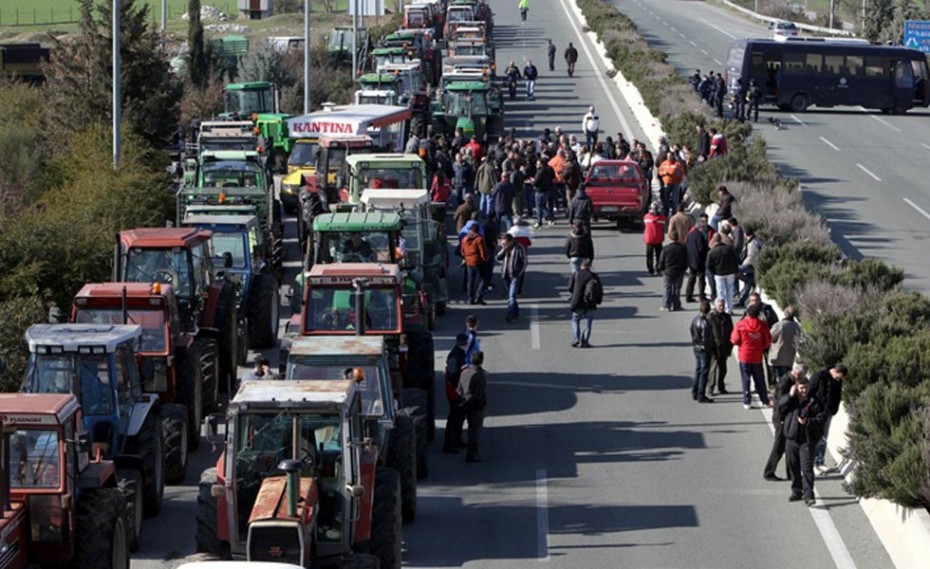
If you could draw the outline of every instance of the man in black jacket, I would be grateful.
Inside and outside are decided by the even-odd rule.
[[[695,360],[695,370],[692,387],[692,398],[699,403],[712,403],[713,399],[706,397],[705,393],[709,368],[709,360],[714,350],[714,337],[708,317],[710,310],[710,303],[703,298],[700,303],[699,314],[692,319],[690,330]]]
[[[709,316],[709,320],[714,338],[714,352],[710,362],[709,383],[710,391],[714,394],[729,394],[724,385],[727,372],[727,363],[732,351],[731,335],[734,328],[732,316],[726,312],[724,303],[722,299],[715,299],[714,304],[714,309]]]
[[[814,468],[821,474],[825,474],[830,471],[824,464],[828,433],[832,417],[838,412],[841,401],[842,389],[842,382],[848,370],[845,365],[839,364],[829,369],[823,369],[816,372],[811,376],[810,383],[811,391],[823,401],[826,408],[826,418],[823,425],[821,439],[817,442],[814,457]]]
[[[783,428],[784,420],[777,409],[773,409],[772,420],[775,431],[772,448],[763,473],[764,481],[783,481],[784,479],[776,475],[777,464],[785,453],[786,441]],[[790,393],[791,387],[795,385],[799,379],[807,377],[808,367],[804,364],[796,364],[789,372],[784,374],[778,379],[774,394],[774,398],[777,402]]]
[[[456,344],[447,356],[445,369],[446,387],[446,393],[449,405],[449,414],[446,425],[443,449],[443,453],[458,454],[458,446],[464,446],[461,441],[462,429],[465,418],[464,408],[460,404],[457,392],[460,377],[467,363],[466,348],[469,343],[469,334],[462,332],[456,336]]]
[[[685,293],[686,302],[695,302],[694,293],[696,282],[699,299],[704,299],[705,283],[706,261],[709,250],[707,214],[703,213],[699,217],[697,225],[691,228],[687,236],[686,243],[688,266],[688,276]]]
[[[479,351],[473,354],[471,363],[462,373],[459,380],[457,392],[460,403],[464,409],[465,415],[468,422],[468,440],[466,462],[482,462],[482,458],[478,451],[479,439],[483,424],[485,409],[487,405],[487,380],[486,373],[483,367],[484,353]]]
[[[571,296],[569,302],[572,315],[572,347],[579,347],[586,348],[591,347],[590,342],[593,320],[593,314],[597,307],[597,302],[585,294],[588,288],[588,281],[595,280],[600,281],[598,275],[590,270],[591,260],[582,260],[578,271],[572,274],[569,281],[568,288]],[[584,327],[580,325],[584,320]]]
[[[716,293],[716,298],[724,301],[726,312],[732,314],[733,303],[735,294],[735,284],[739,263],[737,255],[731,246],[721,238],[719,233],[711,237],[710,250],[707,258],[706,269],[714,277]]]
[[[791,477],[792,491],[788,501],[799,501],[803,499],[808,506],[815,505],[813,459],[814,447],[823,434],[823,425],[827,415],[824,403],[813,391],[808,380],[802,377],[791,387],[789,393],[781,398],[778,405],[778,412],[784,421],[783,430],[786,441],[786,456]]]
[[[516,242],[511,234],[506,233],[501,236],[501,248],[495,257],[501,264],[501,274],[507,294],[507,308],[506,319],[508,323],[519,317],[518,297],[520,284],[527,267],[527,259],[526,248],[521,244]]]
[[[566,240],[566,256],[569,258],[573,274],[580,269],[581,264],[584,260],[593,261],[594,257],[594,248],[592,239],[589,230],[580,222],[575,222],[572,227],[570,236]]]
[[[536,171],[533,183],[534,189],[534,196],[536,212],[536,222],[533,228],[540,228],[545,216],[548,226],[554,225],[554,215],[548,206],[549,196],[552,190],[553,181],[555,176],[553,168],[544,160],[537,160]]]
[[[571,200],[570,205],[569,218],[569,222],[572,226],[577,222],[583,223],[584,227],[590,230],[591,220],[593,213],[593,203],[591,199],[586,193],[585,185],[583,183],[578,186],[577,192]]]
[[[669,233],[668,237],[670,241],[663,248],[659,258],[657,269],[663,273],[664,289],[665,287],[662,310],[675,311],[682,311],[681,300],[681,288],[685,272],[687,268],[687,253],[685,245],[679,242],[677,231],[673,229]]]

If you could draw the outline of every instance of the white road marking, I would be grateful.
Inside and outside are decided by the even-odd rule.
[[[930,220],[930,214],[911,200],[907,198],[903,198],[903,201],[909,205],[926,218]]]
[[[539,310],[538,305],[530,305],[530,324],[531,344],[531,348],[539,351],[540,347]]]
[[[737,39],[737,36],[733,35],[728,32],[704,19],[700,20],[710,27],[732,39]]]
[[[837,146],[827,139],[821,136],[820,139],[821,140],[826,144],[836,151],[839,152],[840,150]]]
[[[885,120],[879,117],[872,113],[867,109],[860,106],[860,108],[868,113],[870,117],[871,117],[882,124],[898,132],[902,130]]]
[[[929,145],[925,143],[921,143],[921,146],[925,148],[926,149],[930,150],[930,145]]]
[[[697,45],[694,41],[690,40],[688,40],[689,44],[690,44],[695,47],[697,47]]]
[[[298,243],[299,241],[299,239],[295,237],[296,238],[286,238],[282,239],[282,242],[285,243]]]
[[[595,74],[601,85],[604,93],[612,108],[619,120],[624,132],[629,133],[634,132],[623,115],[608,86],[605,78],[605,74],[597,72]],[[593,62],[598,61],[591,52],[585,37],[569,10],[565,0],[560,0],[560,4],[564,11],[570,24],[576,35],[580,40],[580,44],[584,51],[588,61]]]
[[[678,35],[683,39],[687,39],[687,38],[684,34],[680,33]]]
[[[717,65],[721,65],[722,67],[723,63],[721,61],[715,58],[713,60]]]
[[[798,117],[797,116],[792,114],[793,115],[788,115],[799,124],[803,126],[806,126],[804,122]]]
[[[876,175],[861,164],[857,163],[856,166],[875,180],[880,182],[883,180]]]
[[[537,513],[537,556],[539,560],[544,562],[549,561],[549,548],[548,539],[549,527],[548,504],[547,474],[545,469],[537,469],[536,474],[536,491]]]
[[[710,54],[705,49],[701,49],[702,54],[706,56]]]
[[[677,29],[673,27],[669,27],[669,30],[673,32],[677,32]]]
[[[287,268],[299,268],[303,266],[303,262],[299,260],[295,260],[297,261],[286,261],[282,262],[282,267]]]

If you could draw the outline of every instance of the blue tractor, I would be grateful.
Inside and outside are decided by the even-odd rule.
[[[35,324],[26,331],[26,338],[31,354],[22,390],[27,393],[73,393],[82,407],[84,427],[90,435],[94,454],[115,463],[120,484],[133,515],[128,521],[130,547],[138,546],[143,514],[153,517],[161,511],[165,481],[164,445],[160,414],[160,402],[157,395],[143,393],[141,376],[134,350],[141,340],[142,328],[137,325],[61,324]]]
[[[244,344],[253,349],[264,349],[274,347],[277,342],[279,319],[278,315],[279,297],[278,283],[271,261],[270,244],[265,241],[258,219],[253,215],[201,214],[190,214],[185,217],[182,225],[212,232],[213,267],[224,273],[226,279],[235,284],[239,314],[246,315],[248,340]]]

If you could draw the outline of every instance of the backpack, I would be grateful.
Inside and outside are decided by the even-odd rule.
[[[603,301],[603,289],[598,276],[592,273],[592,278],[585,283],[583,294],[584,301],[588,306],[593,307],[600,305]]]

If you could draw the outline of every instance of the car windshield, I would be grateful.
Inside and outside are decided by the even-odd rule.
[[[641,175],[633,165],[625,164],[604,164],[600,162],[592,165],[587,184],[609,183],[632,184],[639,184],[641,180]]]
[[[336,262],[381,262],[392,263],[396,262],[396,252],[392,250],[390,234],[386,232],[322,232],[320,235],[318,252],[316,261],[325,264],[330,264]]]
[[[406,188],[425,189],[423,175],[419,167],[399,164],[395,168],[385,167],[386,168],[366,167],[360,168],[357,175],[359,187],[364,188],[374,187],[387,188]]]
[[[191,286],[191,276],[186,251],[180,248],[166,249],[140,249],[132,248],[129,252],[126,264],[124,281],[149,283],[156,282],[172,285],[176,294],[184,299],[192,297]]]
[[[212,243],[216,267],[225,267],[224,253],[229,253],[232,257],[232,264],[230,268],[244,269],[246,265],[246,236],[242,233],[222,233],[214,232],[212,236]]]
[[[258,165],[246,162],[232,161],[211,161],[203,163],[202,172],[203,186],[240,187],[260,186],[261,176],[261,170]]]
[[[329,365],[315,362],[310,358],[292,355],[288,362],[285,379],[315,380],[350,379],[354,377],[355,369],[360,369],[365,379],[358,384],[361,390],[362,415],[369,416],[380,416],[384,414],[384,409],[381,390],[382,372],[379,366],[373,365],[356,366],[338,365]]]
[[[292,149],[290,156],[288,160],[288,165],[302,167],[315,167],[317,163],[319,152],[319,147],[317,143],[303,142],[297,142]]]
[[[58,431],[54,429],[18,429],[11,434],[10,441],[10,485],[14,488],[28,489],[33,488],[58,488],[60,484],[60,459],[59,436]]]
[[[142,327],[141,343],[136,352],[164,352],[167,348],[167,329],[165,325],[165,314],[161,307],[146,309],[131,308],[127,310],[125,322],[122,310],[118,308],[94,308],[80,307],[76,314],[75,322],[91,324],[136,324]]]
[[[305,331],[352,331],[356,329],[357,317],[355,307],[355,292],[352,288],[316,287],[310,290],[309,302],[305,311],[306,316]],[[365,288],[365,333],[380,334],[395,332],[398,326],[398,299],[394,288]]]
[[[110,380],[111,375],[108,356],[101,354],[87,354],[62,353],[58,354],[32,354],[29,370],[24,391],[34,393],[74,393],[78,397],[84,413],[88,415],[108,415],[114,412],[113,392]]]

